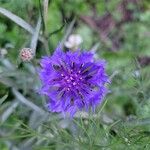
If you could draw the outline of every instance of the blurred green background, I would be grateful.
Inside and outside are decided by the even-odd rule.
[[[80,150],[97,150],[101,149],[105,150],[119,150],[126,149],[137,150],[150,149],[150,69],[150,0],[42,0],[0,0],[0,150]],[[107,70],[112,82],[109,86],[110,92],[107,96],[103,105],[98,107],[95,117],[91,116],[87,117],[83,116],[77,117],[72,120],[62,118],[59,114],[48,113],[45,104],[47,99],[38,95],[36,91],[40,86],[40,82],[37,75],[37,67],[39,67],[39,59],[45,55],[52,54],[59,42],[64,44],[72,33],[82,36],[83,42],[80,46],[81,49],[90,50],[95,50],[97,58],[101,58],[107,60]],[[35,55],[32,61],[28,62],[22,62],[19,57],[20,50],[25,47],[34,47]],[[40,25],[38,27],[38,21],[41,17]],[[32,30],[28,31],[29,27]]]

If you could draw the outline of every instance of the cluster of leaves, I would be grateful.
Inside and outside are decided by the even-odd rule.
[[[146,65],[141,66],[137,58],[144,56],[150,56],[149,30],[150,20],[150,6],[147,0],[142,1],[139,5],[139,11],[135,11],[134,15],[136,19],[135,20],[124,23],[121,29],[122,39],[119,44],[122,45],[115,52],[110,50],[110,45],[105,44],[99,35],[99,31],[89,27],[81,18],[86,15],[93,16],[96,11],[96,17],[104,18],[105,14],[109,11],[116,20],[119,18],[115,10],[120,3],[125,0],[100,1],[80,0],[75,1],[69,0],[49,0],[49,5],[44,5],[48,0],[38,1],[0,0],[0,150],[6,150],[10,149],[15,150],[32,150],[66,149],[85,150],[90,149],[94,150],[105,149],[150,149],[150,126],[150,96],[149,92],[150,88],[150,79],[149,81],[150,67]],[[62,38],[62,44],[71,33],[79,33],[84,40],[82,47],[89,49],[93,49],[97,50],[97,57],[101,57],[106,59],[108,63],[107,70],[112,82],[110,88],[110,92],[107,97],[105,102],[97,109],[95,114],[82,112],[73,119],[65,118],[59,114],[55,114],[47,112],[46,105],[46,97],[40,97],[36,91],[40,86],[40,82],[37,76],[37,70],[39,59],[43,55],[51,53]],[[30,46],[36,49],[36,55],[32,61],[27,63],[19,61],[18,55],[21,48]],[[13,20],[11,15],[4,14],[2,7],[23,19],[27,23],[23,30],[23,21]],[[2,57],[1,52],[2,48],[7,50],[8,54]],[[116,32],[117,28],[114,27],[109,36]],[[42,16],[42,21],[36,21]],[[135,7],[128,6],[133,10]],[[41,27],[40,32],[37,30]],[[37,25],[41,22],[40,26]],[[104,19],[102,23],[106,21]],[[29,25],[31,30],[29,31]]]

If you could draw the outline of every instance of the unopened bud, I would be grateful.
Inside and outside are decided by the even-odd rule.
[[[22,49],[21,49],[20,53],[20,57],[22,61],[31,61],[29,60],[33,59],[34,55],[33,50],[30,48],[24,48]]]
[[[78,50],[77,49],[79,46],[83,41],[82,37],[78,34],[73,34],[69,36],[68,41],[65,42],[65,46],[70,49],[74,50]]]

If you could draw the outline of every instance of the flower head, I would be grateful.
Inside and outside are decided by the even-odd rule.
[[[32,60],[34,56],[33,51],[31,48],[23,48],[22,50],[21,48],[20,55],[21,60],[26,62],[31,60],[31,58]]]
[[[69,36],[68,41],[65,42],[65,46],[70,49],[75,50],[78,48],[78,47],[83,41],[82,37],[78,34],[73,34]]]
[[[84,52],[78,51],[74,52],[70,51],[66,52],[66,53],[62,51],[60,47],[58,47],[52,56],[46,56],[41,59],[41,68],[39,72],[39,75],[43,85],[41,89],[40,88],[40,93],[46,95],[49,99],[48,107],[50,111],[55,112],[69,113],[73,116],[78,110],[88,110],[92,107],[94,110],[97,105],[101,103],[103,99],[107,92],[107,89],[105,85],[109,80],[107,75],[105,71],[105,61],[102,60],[96,61],[93,58],[93,54],[89,52]]]

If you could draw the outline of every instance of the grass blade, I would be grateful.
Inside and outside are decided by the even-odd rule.
[[[30,101],[26,99],[23,95],[14,88],[12,90],[13,93],[19,101],[26,105],[37,112],[43,114],[43,116],[46,112],[36,105]]]
[[[18,105],[19,103],[15,101],[15,102],[12,103],[10,107],[6,109],[4,113],[3,113],[1,117],[1,121],[2,123],[6,121],[7,119],[12,113]]]
[[[21,18],[17,16],[11,12],[5,9],[0,7],[0,13],[5,16],[7,17],[17,24],[23,28],[27,31],[31,33],[32,34],[34,34],[34,28],[29,24]]]
[[[35,31],[33,35],[32,36],[30,47],[33,51],[34,55],[36,50],[39,34],[41,26],[41,17],[39,17]]]
[[[8,95],[7,93],[6,95],[5,95],[1,98],[0,99],[0,105],[7,99]]]

